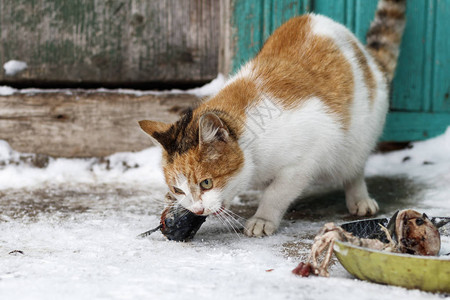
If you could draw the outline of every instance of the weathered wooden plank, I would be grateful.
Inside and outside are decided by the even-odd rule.
[[[307,12],[311,10],[313,0],[251,0],[247,1],[241,0],[231,0],[230,7],[232,12],[231,21],[232,34],[231,38],[233,42],[230,52],[233,53],[231,66],[232,72],[235,72],[245,63],[256,55],[272,32],[290,18]]]
[[[422,140],[443,134],[450,125],[450,113],[435,113],[413,112],[390,112],[387,117],[385,129],[381,141],[407,141]]]
[[[233,72],[233,68],[235,52],[235,48],[236,41],[233,33],[236,30],[232,27],[233,13],[232,0],[220,0],[220,31],[219,52],[218,71],[223,74],[228,75]]]
[[[325,15],[342,24],[346,24],[346,0],[315,0],[314,3],[314,12],[320,14]]]
[[[272,8],[271,12],[269,11],[265,11],[265,14],[271,17],[271,31],[266,37],[265,35],[265,40],[271,35],[269,34],[279,27],[288,20],[293,17],[298,16],[310,11],[310,5],[311,5],[310,1],[286,0],[272,0],[271,6]]]
[[[355,16],[354,17],[354,28],[349,27],[355,34],[363,44],[366,44],[366,34],[370,26],[370,25],[374,18],[375,12],[377,5],[377,1],[356,0],[355,4],[355,8],[353,12]],[[347,4],[350,6],[350,3]]]
[[[424,86],[429,83],[430,78],[425,78],[426,52],[427,44],[431,42],[426,30],[427,24],[427,18],[433,17],[433,15],[428,15],[427,1],[409,1],[407,7],[407,24],[402,41],[397,71],[393,83],[391,109],[407,111],[421,111],[425,109],[425,103],[429,98],[429,94],[426,93]]]
[[[357,0],[346,0],[346,18],[345,23],[344,25],[353,32],[355,32],[356,15],[355,10],[356,12]]]
[[[232,27],[236,29],[232,38],[235,40],[234,49],[233,65],[232,70],[236,71],[259,51],[262,45],[263,33],[261,21],[262,21],[262,7],[263,1],[233,1],[232,6],[233,13],[232,16]]]
[[[422,76],[422,80],[423,94],[421,111],[425,111],[428,112],[432,111],[432,103],[433,91],[434,83],[430,81],[433,80],[434,61],[436,40],[435,31],[436,33],[436,9],[435,5],[434,0],[425,0],[426,4],[426,12],[424,16],[426,22],[425,33],[425,42],[423,46],[424,56],[424,63]]]
[[[433,87],[431,96],[432,102],[432,110],[435,112],[450,112],[450,40],[449,36],[450,20],[450,1],[446,0],[438,0],[435,7],[436,11],[435,40],[434,49],[436,49],[432,60],[430,64],[433,68],[432,79],[430,83]]]
[[[62,157],[80,157],[105,156],[120,151],[137,151],[151,146],[151,141],[140,129],[137,122],[143,119],[149,119],[167,122],[175,121],[181,112],[199,101],[197,97],[185,94],[175,95],[171,94],[154,96],[155,95],[138,96],[120,94],[75,92],[71,94],[58,93],[54,94],[18,94],[0,97],[0,139],[6,140],[17,151],[43,154]]]
[[[152,119],[168,122],[174,122],[185,109],[198,103],[199,99],[191,95],[162,95],[158,96],[150,95],[138,97],[132,95],[76,92],[70,95],[64,93],[27,95],[19,94],[0,98],[0,138],[9,142],[13,148],[19,151],[37,153],[54,156],[78,157],[104,156],[120,151],[138,151],[151,145],[150,139],[138,128],[137,121],[143,119]],[[419,113],[391,112],[388,116],[386,129],[382,138],[383,141],[398,141],[419,140],[432,137],[443,133],[450,124],[450,113]]]
[[[0,66],[12,59],[24,61],[28,64],[29,68],[15,76],[6,76],[2,70],[0,74],[0,82],[6,83],[23,82],[40,83],[77,82],[111,84],[158,82],[194,82],[211,80],[217,75],[218,69],[220,10],[220,2],[215,0],[178,0],[156,1],[134,0],[113,0],[109,1],[95,0],[62,1],[46,0],[0,0]]]

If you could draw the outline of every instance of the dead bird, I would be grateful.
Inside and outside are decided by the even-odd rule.
[[[206,221],[206,216],[197,215],[177,204],[175,198],[174,200],[168,192],[165,197],[167,205],[163,211],[161,216],[160,225],[155,228],[141,234],[137,237],[143,238],[159,230],[167,239],[175,241],[188,241],[192,239],[201,226]]]
[[[360,238],[338,226],[333,223],[328,223],[324,225],[315,238],[312,246],[310,255],[306,263],[302,262],[292,271],[295,275],[308,276],[312,274],[327,277],[329,276],[328,267],[333,251],[334,242],[337,240],[358,246],[367,248],[395,253],[403,253],[415,255],[438,255],[441,245],[438,227],[443,226],[446,222],[437,223],[430,220],[426,214],[422,214],[414,210],[408,209],[407,210],[397,211],[390,220],[386,227],[380,224],[384,237],[380,236],[373,238]],[[320,262],[319,258],[323,252],[324,256]]]

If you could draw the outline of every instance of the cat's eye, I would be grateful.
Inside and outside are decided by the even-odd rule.
[[[212,179],[207,179],[203,180],[200,184],[200,187],[204,190],[208,190],[212,188],[213,186],[213,184]]]
[[[183,195],[185,194],[182,190],[174,186],[173,185],[173,189],[176,194]]]

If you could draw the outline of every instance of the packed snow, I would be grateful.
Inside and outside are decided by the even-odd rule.
[[[276,235],[262,238],[248,238],[238,232],[243,223],[255,211],[260,192],[253,190],[233,200],[232,210],[241,217],[224,220],[219,217],[210,216],[192,241],[187,243],[167,241],[161,233],[157,232],[144,239],[137,239],[137,235],[158,225],[166,189],[161,168],[161,150],[155,147],[132,153],[117,153],[105,158],[75,159],[51,158],[29,153],[18,153],[4,141],[0,141],[0,299],[242,299],[406,299],[440,299],[442,295],[355,280],[338,262],[332,265],[330,278],[300,278],[290,272],[307,254],[315,234],[324,223],[332,221],[338,223],[354,220],[347,212],[343,192],[334,192],[302,200],[288,213]],[[426,141],[413,143],[412,148],[385,154],[373,154],[369,159],[366,170],[369,192],[378,200],[381,207],[380,217],[390,217],[397,209],[412,208],[424,212],[431,216],[450,216],[450,128],[443,135]],[[211,94],[223,83],[220,77],[207,89],[194,91],[200,94]],[[442,247],[450,252],[450,241],[445,237]]]
[[[4,63],[3,67],[6,75],[11,76],[15,75],[21,72],[27,68],[28,67],[26,62],[21,61],[17,60],[9,60],[8,62]]]

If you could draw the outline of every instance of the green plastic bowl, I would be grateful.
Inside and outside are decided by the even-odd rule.
[[[339,261],[349,273],[359,279],[384,284],[399,286],[411,289],[418,289],[431,292],[450,293],[450,256],[419,256],[413,255],[392,253],[364,248],[340,241],[336,241],[334,247],[334,252]],[[367,222],[368,220],[360,222]],[[356,224],[356,222],[351,223]]]

